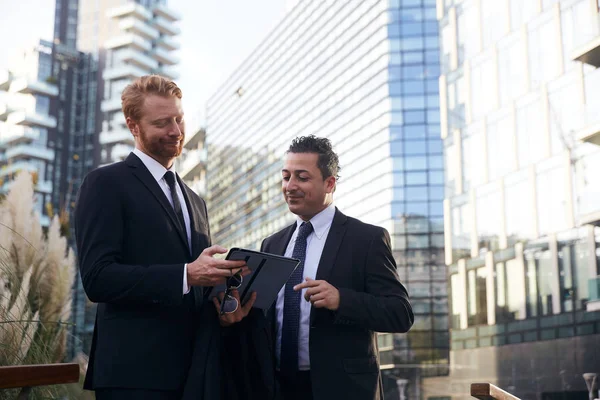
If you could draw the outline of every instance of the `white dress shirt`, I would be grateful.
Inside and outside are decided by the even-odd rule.
[[[332,204],[318,214],[313,217],[310,221],[313,227],[313,231],[307,238],[307,247],[303,273],[303,278],[308,277],[315,280],[318,266],[323,250],[333,219],[335,212],[335,206]],[[312,304],[304,299],[304,295],[307,289],[303,289],[301,293],[300,308],[300,318],[298,338],[298,350],[299,370],[310,370],[309,345],[309,335],[310,315]],[[281,349],[285,287],[285,285],[278,294],[276,305],[277,321],[276,351],[277,357],[277,366],[279,364]],[[296,228],[292,236],[285,252],[285,257],[291,257],[299,230],[299,226],[305,221],[297,217]]]
[[[136,148],[132,151],[143,163],[157,182],[172,206],[173,206],[173,201],[170,189],[168,184],[164,178],[165,173],[172,169],[167,169],[157,161],[140,150]],[[182,210],[188,243],[191,252],[191,233],[190,218],[187,207],[186,202],[179,184],[176,185],[176,190]],[[183,293],[186,294],[191,290],[187,284],[187,264],[184,264],[183,285]],[[175,171],[173,172],[177,175]]]

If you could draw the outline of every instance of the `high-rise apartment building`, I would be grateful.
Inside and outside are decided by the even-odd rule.
[[[175,169],[188,186],[197,194],[202,197],[206,197],[206,181],[207,153],[205,141],[206,139],[206,132],[203,127],[192,132],[191,134],[187,133],[183,150],[181,156],[176,159]]]
[[[597,0],[439,0],[437,9],[440,23],[442,75],[440,79],[441,118],[446,162],[445,227],[445,254],[451,291],[451,361],[449,377],[428,379],[424,397],[467,396],[470,382],[489,381],[522,398],[552,399],[588,397],[582,373],[598,371],[597,349],[600,338],[600,312],[591,310],[598,297],[598,266],[600,255],[600,178],[597,172],[600,165],[599,130],[600,115],[599,20]]]
[[[53,191],[52,166],[55,159],[55,151],[48,145],[49,130],[56,128],[57,124],[56,118],[50,114],[50,100],[58,95],[59,91],[52,78],[52,43],[41,40],[38,45],[28,51],[24,55],[11,70],[0,71],[0,91],[3,91],[0,101],[0,193],[6,193],[16,172],[23,170],[30,171],[34,177],[36,197],[36,208],[43,226],[48,226],[50,221],[48,209],[46,205],[50,200]]]
[[[379,341],[386,394],[393,398],[399,395],[416,396],[422,377],[447,374],[449,349],[446,268],[444,261],[443,215],[444,179],[438,96],[439,50],[435,0],[402,0],[326,1],[300,1],[211,98],[207,109],[208,176],[208,202],[213,242],[230,247],[259,248],[263,239],[294,221],[281,194],[281,169],[286,149],[295,137],[311,134],[330,138],[340,158],[341,178],[334,196],[335,204],[346,214],[386,228],[392,236],[393,250],[401,280],[407,286],[416,316],[415,325],[407,335],[382,334]]]
[[[180,60],[172,52],[180,47],[174,39],[181,30],[176,24],[180,16],[160,2],[151,3],[143,5],[135,2],[126,2],[122,4],[106,10],[107,16],[114,24],[116,21],[116,28],[103,44],[105,58],[101,59],[103,88],[103,100],[101,104],[102,124],[99,140],[101,147],[100,164],[106,164],[124,159],[132,151],[134,143],[133,137],[125,124],[121,109],[121,91],[133,80],[141,76],[155,73],[173,79],[177,78],[177,73],[171,68]]]

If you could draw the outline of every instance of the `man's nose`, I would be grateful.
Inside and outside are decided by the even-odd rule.
[[[297,182],[294,178],[290,178],[287,182],[284,182],[284,184],[286,191],[291,192],[289,191],[294,191],[297,187]]]
[[[175,121],[171,124],[171,128],[169,131],[169,135],[178,137],[181,136],[182,136],[182,131],[180,125],[176,122]]]

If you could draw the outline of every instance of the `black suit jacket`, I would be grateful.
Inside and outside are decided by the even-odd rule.
[[[219,329],[217,316],[212,307],[202,307],[203,297],[202,288],[193,287],[190,293],[183,297],[183,279],[184,263],[193,261],[211,243],[205,202],[179,180],[191,219],[191,253],[188,246],[184,228],[180,226],[171,205],[156,181],[139,158],[132,153],[126,160],[89,172],[80,189],[75,212],[75,229],[80,271],[84,288],[90,300],[98,304],[94,333],[85,388],[135,388],[155,390],[179,390],[183,387],[194,352],[205,359],[194,361],[203,367],[196,369],[196,381],[213,381],[215,376],[207,378],[205,366],[218,356],[212,349],[211,342]]]
[[[327,281],[338,289],[340,294],[340,308],[335,312],[324,309],[311,308],[309,347],[313,393],[315,400],[338,399],[383,399],[383,392],[379,364],[376,332],[407,332],[413,324],[414,317],[406,289],[399,281],[387,231],[383,228],[367,224],[345,215],[337,209],[319,262],[316,279]],[[296,227],[295,223],[264,240],[261,251],[283,255]],[[269,350],[261,350],[266,354],[274,355],[274,311],[266,318],[272,326],[254,340],[257,346],[270,346]],[[269,344],[265,343],[264,336],[269,335]]]

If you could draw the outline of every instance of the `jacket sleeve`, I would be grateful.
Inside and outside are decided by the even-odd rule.
[[[394,259],[391,250],[389,234],[382,228],[377,228],[369,243],[365,265],[361,266],[353,265],[352,268],[364,268],[364,292],[346,288],[338,288],[340,295],[340,304],[334,320],[336,324],[351,325],[357,325],[369,330],[380,332],[407,332],[413,324],[414,317],[408,294],[405,288],[399,280]]]
[[[75,231],[79,265],[83,286],[89,299],[94,302],[129,304],[154,304],[177,305],[182,303],[183,299],[182,289],[184,264],[164,265],[131,265],[123,263],[123,233],[126,216],[116,180],[102,170],[95,170],[86,177],[79,190],[75,213]]]

